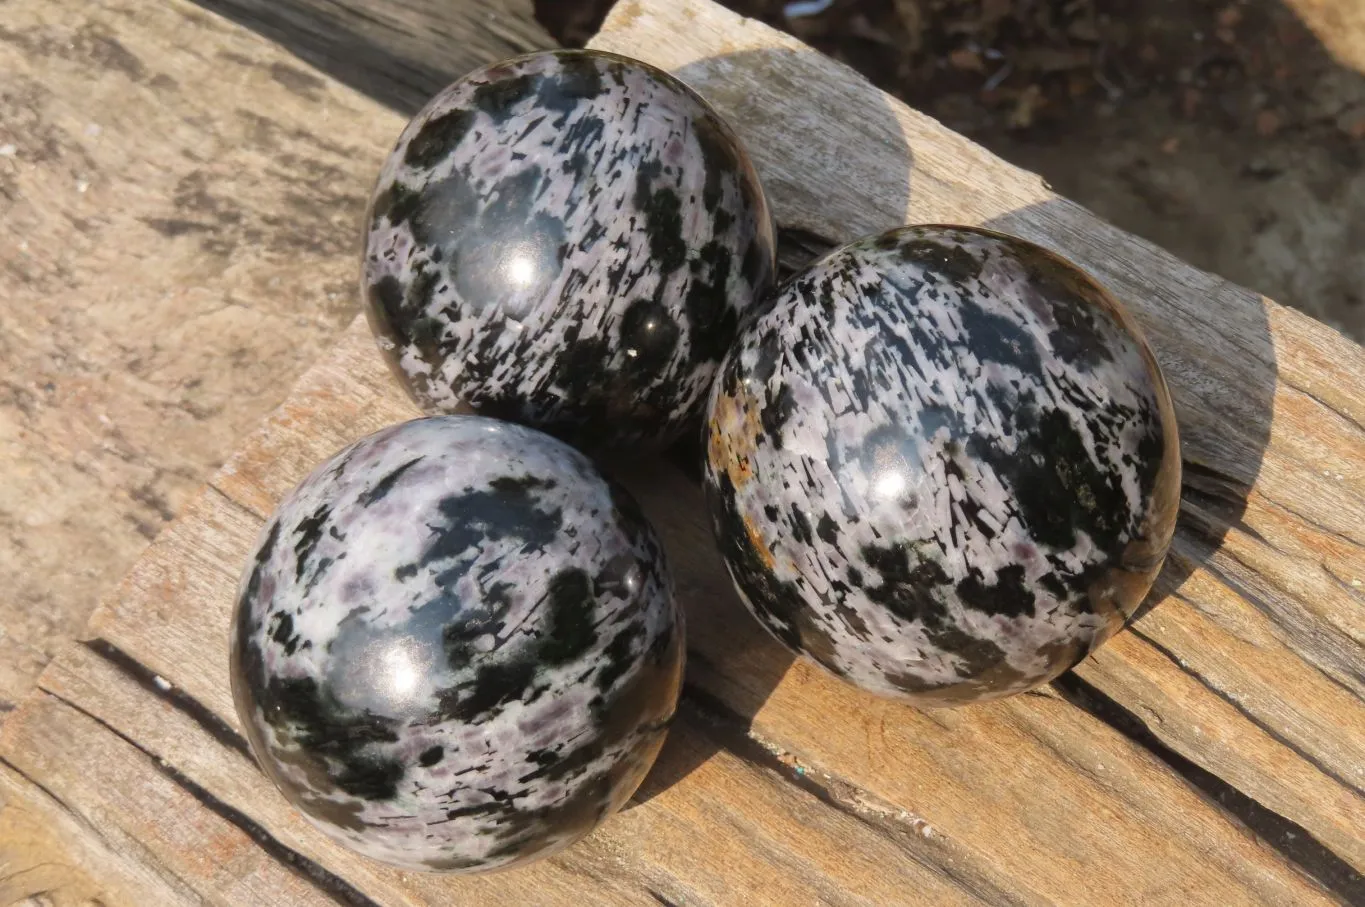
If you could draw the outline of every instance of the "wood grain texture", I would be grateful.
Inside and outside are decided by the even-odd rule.
[[[0,144],[12,152],[0,160],[0,474],[0,572],[9,593],[0,600],[0,704],[20,699],[60,640],[77,635],[97,601],[245,434],[281,400],[290,382],[321,354],[354,315],[355,239],[366,189],[400,118],[365,98],[317,77],[282,50],[185,4],[85,3],[12,0],[0,17]]]
[[[1365,720],[1362,646],[1365,636],[1365,353],[1348,339],[1294,311],[1192,268],[1052,195],[1036,176],[1016,170],[787,38],[750,21],[685,4],[625,1],[615,9],[597,44],[624,52],[658,34],[675,34],[650,59],[684,76],[735,123],[757,161],[780,222],[841,241],[903,221],[986,224],[1047,245],[1096,274],[1137,314],[1168,377],[1180,420],[1187,475],[1181,526],[1160,591],[1168,594],[1135,627],[1076,672],[1139,717],[1162,741],[1315,835],[1358,869],[1365,868]],[[1140,696],[1145,685],[1172,695]]]
[[[708,733],[704,721],[682,723],[642,795],[648,800],[626,814],[643,820],[661,810],[713,816],[719,802],[739,814],[698,823],[672,845],[654,850],[647,876],[679,903],[740,903],[744,884],[761,894],[830,851],[845,854],[808,885],[871,900],[878,873],[860,874],[874,841],[887,848],[876,864],[927,866],[943,891],[996,903],[1042,903],[1064,899],[1097,860],[1110,871],[1085,883],[1100,897],[1117,902],[1163,902],[1215,890],[1232,903],[1313,902],[1322,896],[1283,856],[1270,849],[1151,754],[1051,691],[977,709],[929,713],[871,699],[788,657],[742,612],[715,557],[695,485],[664,466],[624,474],[665,539],[689,616],[691,665],[684,707],[732,730]],[[364,324],[357,322],[331,357],[307,374],[288,401],[230,462],[182,520],[166,531],[92,623],[89,634],[196,705],[197,723],[146,702],[154,684],[136,687],[81,649],[59,659],[42,679],[45,690],[92,713],[287,843],[369,893],[377,880],[357,875],[319,840],[284,828],[302,825],[244,757],[228,690],[225,636],[209,629],[226,625],[239,569],[275,500],[320,460],[357,434],[415,415],[378,360]],[[780,814],[721,782],[715,771],[747,748],[785,771],[788,780],[814,783],[816,799],[876,833],[854,846],[811,845],[815,831],[773,831]],[[641,859],[642,833],[619,816],[583,846],[608,841],[620,859]],[[746,825],[735,843],[688,848],[689,838],[719,840],[711,821]],[[765,857],[742,871],[734,848],[756,836]],[[650,829],[683,821],[672,813],[650,821]],[[798,890],[788,890],[777,902],[801,902]],[[577,847],[561,859],[570,864],[584,856]],[[235,781],[223,776],[225,762],[236,766]],[[451,891],[477,896],[462,880]]]
[[[801,901],[803,893],[823,892],[828,903],[851,903],[855,893],[876,903],[892,903],[900,891],[920,891],[937,903],[969,903],[977,899],[951,880],[952,870],[922,835],[908,841],[886,836],[856,815],[832,807],[774,776],[772,770],[726,752],[666,790],[643,789],[649,805],[630,808],[607,829],[570,854],[517,872],[467,879],[398,872],[347,855],[311,829],[270,787],[233,731],[210,731],[176,688],[138,682],[118,661],[89,648],[75,648],[58,660],[43,680],[48,693],[22,712],[7,735],[14,770],[39,775],[52,795],[90,810],[110,809],[112,830],[154,847],[169,823],[156,813],[166,805],[155,800],[142,809],[125,802],[127,792],[155,784],[184,816],[176,851],[139,854],[148,873],[171,866],[197,897],[229,903],[281,903],[243,889],[240,871],[205,870],[224,861],[253,866],[252,875],[292,888],[290,904],[322,901],[448,903],[452,897],[507,904],[520,893],[535,892],[539,903],[640,903],[653,894],[675,903]],[[703,720],[686,711],[659,767],[664,774],[676,763],[688,764],[707,739]],[[35,765],[26,752],[62,761]],[[291,878],[274,877],[285,857]],[[233,507],[220,497],[210,506]]]
[[[109,901],[133,903],[132,884],[162,885],[167,903],[227,900],[283,866],[279,890],[308,899],[361,897],[384,903],[504,903],[531,890],[545,903],[735,903],[1074,902],[1080,891],[1092,903],[1315,903],[1360,897],[1364,731],[1361,609],[1365,353],[1329,330],[1122,234],[806,48],[701,0],[621,3],[596,43],[678,71],[732,119],[757,159],[782,226],[838,241],[908,220],[989,223],[1047,244],[1092,270],[1135,310],[1172,382],[1186,443],[1187,489],[1175,553],[1148,612],[1058,686],[1003,702],[953,711],[921,711],[869,697],[788,656],[741,610],[717,561],[695,485],[664,464],[623,471],[665,539],[689,619],[689,672],[681,722],[635,805],[567,854],[520,872],[470,880],[396,873],[339,853],[294,816],[245,755],[228,692],[225,630],[237,577],[260,524],[282,494],[330,453],[368,431],[413,416],[358,321],[155,544],[91,621],[90,644],[65,651],[0,734],[9,800],[0,810],[0,861],[28,875],[55,845],[15,846],[16,815],[56,797],[86,823],[59,857],[101,881],[101,853],[131,854],[110,873]],[[131,803],[127,790],[145,788],[184,810],[171,816]],[[208,872],[195,861],[212,840],[239,870]],[[82,839],[100,833],[139,846],[101,849]]]
[[[465,69],[550,43],[531,17],[531,3],[490,4],[475,0],[412,3],[206,2],[259,28],[293,36],[293,45],[278,45],[188,3],[8,0],[0,13],[0,387],[0,572],[10,593],[0,600],[0,721],[14,707],[61,640],[79,633],[96,602],[249,430],[282,399],[291,382],[326,349],[355,313],[356,248],[364,197],[404,118],[373,98],[413,104]],[[370,96],[318,75],[290,50],[351,72]]]
[[[31,904],[76,905],[136,903],[174,903],[177,892],[155,869],[142,870],[130,864],[114,849],[124,842],[77,813],[45,787],[22,774],[7,761],[0,761],[0,839],[7,843],[0,855],[0,902],[7,904]]]

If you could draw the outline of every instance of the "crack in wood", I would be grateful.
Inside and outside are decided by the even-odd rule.
[[[1360,580],[1353,578],[1354,582],[1348,582],[1346,578],[1336,572],[1328,566],[1324,565],[1323,568],[1329,577],[1348,595],[1354,598],[1359,598],[1365,593],[1365,589],[1362,589]]]
[[[222,745],[244,756],[259,770],[257,763],[247,741],[211,709],[179,688],[174,686],[113,644],[100,637],[81,641],[87,649],[108,663],[143,689],[187,716]]]
[[[1281,510],[1306,526],[1317,531],[1335,541],[1352,548],[1357,548],[1361,547],[1361,542],[1327,526],[1318,520],[1291,507],[1287,504],[1272,498],[1266,498],[1268,504]]]
[[[1221,582],[1225,583],[1237,594],[1255,606],[1258,611],[1274,622],[1277,629],[1287,629],[1285,625],[1276,619],[1276,615],[1270,611],[1270,607],[1216,568],[1206,564],[1205,569]],[[1361,689],[1355,688],[1328,672],[1321,666],[1301,654],[1296,647],[1285,641],[1286,647],[1295,653],[1301,663],[1312,669],[1319,678],[1352,698],[1363,699]],[[1203,614],[1204,610],[1194,601],[1173,591],[1171,597],[1194,612]],[[1365,676],[1357,672],[1347,672],[1351,679],[1365,687]],[[1131,622],[1130,627],[1138,625]]]
[[[1244,535],[1265,546],[1277,551],[1282,551],[1272,541],[1267,538],[1258,530],[1247,523],[1240,515],[1236,520],[1227,524],[1227,529],[1235,529]]]
[[[1135,714],[1070,671],[1052,683],[1067,701],[1120,732],[1131,741],[1149,752],[1205,795],[1209,800],[1253,832],[1305,875],[1348,904],[1365,904],[1365,878],[1348,863],[1301,826],[1260,803],[1228,782],[1168,746]]]
[[[74,808],[64,799],[4,756],[0,754],[0,768],[7,769],[51,802],[63,813],[93,837],[105,851],[124,859],[132,859],[140,863],[161,881],[184,895],[187,901],[194,897],[194,889],[175,869],[148,858],[145,850],[138,841],[132,846],[144,855],[141,859],[131,856],[126,845],[112,840],[101,827],[84,814]],[[40,896],[40,891],[26,894],[29,901]]]
[[[1338,416],[1358,430],[1365,431],[1365,425],[1351,414],[1344,412],[1302,386],[1281,375],[1280,380],[1287,386],[1306,397],[1326,410]]]
[[[1229,530],[1234,528],[1267,546],[1274,547],[1260,532],[1249,525],[1244,520],[1251,491],[1247,485],[1216,469],[1204,466],[1190,460],[1183,460],[1180,511],[1182,518],[1177,531],[1195,538],[1205,538],[1215,545],[1223,539]],[[1197,523],[1197,531],[1190,525],[1192,520]]]
[[[280,841],[261,825],[241,811],[218,798],[160,757],[98,716],[60,695],[45,689],[47,695],[91,720],[144,755],[158,772],[185,791],[204,807],[239,829],[271,857],[324,894],[349,907],[379,907],[378,903],[350,883]]]
[[[1239,701],[1200,672],[1190,666],[1174,652],[1134,626],[1131,631],[1172,663],[1181,671],[1196,680],[1206,689],[1233,708],[1253,725],[1293,752],[1306,762],[1347,789],[1359,794],[1365,793],[1362,788],[1328,766],[1294,742],[1263,722]]]
[[[62,811],[71,816],[92,832],[100,841],[106,845],[110,843],[107,838],[98,827],[93,824],[80,813],[72,808],[66,801],[36,779],[24,771],[4,756],[0,754],[0,767],[4,767],[18,776],[58,806]]]
[[[1281,642],[1297,656],[1300,662],[1354,698],[1361,699],[1365,690],[1365,675],[1355,668],[1354,652],[1357,647],[1354,641],[1335,625],[1325,621],[1318,622],[1313,638],[1317,645],[1306,645],[1300,637],[1304,631],[1286,618],[1297,610],[1297,604],[1276,607],[1265,596],[1227,570],[1225,565],[1234,565],[1253,577],[1259,574],[1234,554],[1223,550],[1218,557],[1204,559],[1200,567],[1271,621]],[[1341,672],[1350,682],[1332,674],[1328,667]],[[1180,599],[1196,610],[1202,610],[1187,598]],[[1282,595],[1292,595],[1281,589],[1272,589]]]
[[[1252,488],[1249,484],[1232,476],[1216,466],[1185,457],[1182,461],[1182,487],[1193,487],[1202,490],[1207,494],[1217,494],[1229,503],[1244,506]]]

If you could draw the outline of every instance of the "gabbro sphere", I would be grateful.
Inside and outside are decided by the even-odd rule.
[[[749,609],[784,643],[865,689],[932,706],[1003,697],[1046,682],[1078,662],[1121,627],[1149,589],[1169,547],[1179,502],[1180,465],[1176,423],[1166,385],[1135,323],[1099,285],[1070,263],[1031,243],[983,230],[927,225],[901,229],[843,247],[792,279],[747,323],[723,367],[710,401],[706,484],[714,525],[729,570]]]
[[[583,455],[537,431],[480,417],[452,416],[418,420],[379,431],[337,454],[287,496],[265,528],[240,590],[232,637],[231,678],[237,711],[259,762],[284,794],[324,833],[364,855],[411,869],[474,871],[508,866],[557,851],[583,836],[631,795],[654,760],[676,705],[683,659],[683,631],[659,541],[628,495],[602,478]]]
[[[775,269],[774,225],[755,171],[735,134],[701,98],[669,74],[628,58],[595,51],[556,51],[530,55],[475,71],[441,92],[408,125],[381,173],[370,208],[363,280],[369,321],[395,373],[419,405],[430,412],[477,412],[535,426],[581,446],[666,445],[699,416],[712,378],[750,301],[769,288]]]

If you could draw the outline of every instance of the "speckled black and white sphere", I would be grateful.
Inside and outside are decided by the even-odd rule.
[[[589,50],[532,54],[477,71],[445,89],[409,124],[382,170],[369,213],[363,288],[370,322],[392,368],[419,405],[431,412],[478,412],[538,427],[581,446],[663,445],[699,416],[718,364],[733,339],[739,315],[770,286],[775,267],[774,227],[755,171],[734,133],[702,99],[671,75],[628,58]]]
[[[1166,385],[1135,323],[1101,287],[1073,265],[1030,243],[982,230],[936,226],[903,228],[841,248],[789,281],[746,326],[723,367],[710,402],[706,483],[714,524],[729,569],[749,609],[787,645],[865,689],[930,705],[958,704],[1017,693],[1057,677],[1115,633],[1143,599],[1169,548],[1179,501],[1180,465],[1176,425]]]
[[[683,632],[659,542],[630,497],[601,477],[583,455],[537,431],[480,417],[452,416],[418,420],[376,432],[333,457],[285,498],[267,525],[242,581],[232,635],[231,676],[237,711],[259,762],[287,797],[323,832],[366,856],[416,870],[475,871],[504,867],[555,852],[583,836],[631,795],[654,760],[676,705],[683,659]]]

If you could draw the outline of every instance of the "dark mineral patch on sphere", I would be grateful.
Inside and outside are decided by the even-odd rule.
[[[932,706],[1008,696],[1051,680],[1093,651],[1131,616],[1152,584],[1169,547],[1179,502],[1180,465],[1176,423],[1166,385],[1135,323],[1103,289],[1075,266],[1030,243],[982,230],[932,226],[900,229],[841,248],[792,279],[750,320],[724,363],[710,402],[706,486],[716,534],[733,578],[751,612],[785,644],[865,689]]]
[[[231,676],[236,708],[257,758],[281,791],[323,832],[365,856],[413,869],[476,871],[508,866],[556,852],[584,835],[629,798],[654,760],[676,705],[683,658],[682,630],[660,544],[630,497],[599,476],[584,455],[537,431],[480,417],[452,416],[416,420],[371,435],[331,458],[284,499],[263,532],[240,589],[232,635]]]
[[[477,71],[445,89],[409,124],[382,170],[369,212],[363,290],[371,325],[391,366],[417,403],[430,412],[477,412],[531,425],[582,446],[664,445],[698,417],[719,362],[733,338],[740,314],[770,286],[776,265],[773,224],[755,170],[733,132],[701,98],[669,74],[627,58],[594,51],[558,51],[529,55]]]

